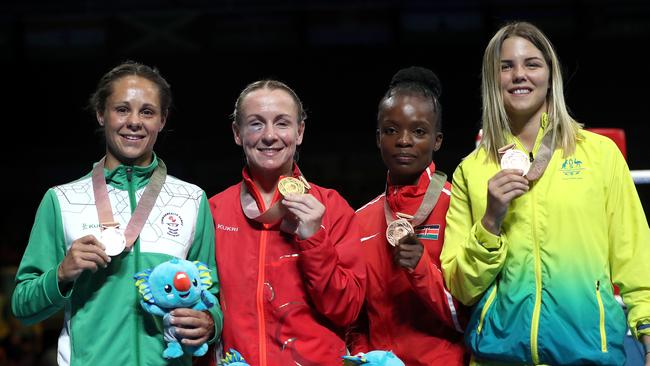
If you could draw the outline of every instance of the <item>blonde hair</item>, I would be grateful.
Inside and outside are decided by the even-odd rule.
[[[558,146],[562,148],[565,156],[569,155],[575,151],[576,142],[579,138],[579,132],[582,126],[570,116],[564,99],[563,82],[559,60],[551,43],[539,28],[527,22],[514,22],[501,27],[492,38],[486,48],[483,59],[481,92],[482,96],[482,122],[483,136],[479,147],[485,148],[491,161],[498,162],[499,158],[498,149],[507,144],[507,136],[512,133],[509,122],[509,118],[505,110],[500,84],[501,60],[501,47],[507,38],[518,36],[527,40],[540,50],[550,71],[550,87],[546,97],[548,106],[548,116],[549,124],[547,128],[552,128],[552,143],[553,149]]]

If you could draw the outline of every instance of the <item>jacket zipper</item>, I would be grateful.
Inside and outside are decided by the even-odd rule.
[[[126,166],[126,172],[127,182],[130,207],[131,215],[134,211],[136,206],[136,199],[132,179],[132,174],[133,168]],[[140,334],[140,322],[136,321],[135,327],[136,331],[135,336],[135,349],[137,364],[139,365],[141,361],[140,344],[138,334]],[[135,256],[135,267],[132,273],[136,273],[140,267],[140,260],[139,251],[138,240],[137,238],[133,248]],[[135,292],[136,296],[136,304],[139,295],[137,287]]]
[[[608,352],[607,347],[607,341],[605,325],[605,316],[604,307],[600,291],[600,282],[599,279],[596,283],[596,295],[598,303],[599,309],[599,326],[600,330],[601,348],[602,353]]]
[[[265,250],[268,232],[267,231],[267,225],[263,223],[263,228],[261,232],[259,244],[258,276],[256,294],[257,300],[258,324],[259,350],[259,358],[260,366],[266,366],[267,362],[266,355],[266,347],[264,307],[263,301],[264,287],[264,266]]]
[[[535,303],[531,323],[531,356],[533,364],[539,364],[538,343],[539,322],[541,307],[541,295],[542,286],[540,248],[535,228],[536,224],[536,214],[534,202],[535,202],[534,192],[532,190],[528,192],[532,195],[531,200],[533,201],[532,210],[532,230],[534,247],[535,269]]]
[[[256,307],[258,315],[258,327],[259,349],[259,366],[267,366],[267,351],[264,306],[265,272],[266,247],[268,239],[268,233],[272,226],[271,224],[264,224],[260,233],[259,246],[258,273],[256,293]],[[263,197],[259,193],[253,183],[250,192],[255,198],[258,203],[261,213],[267,210]],[[271,204],[277,200],[279,192],[276,190],[272,199]],[[242,182],[242,184],[246,184],[246,182]]]
[[[259,366],[267,366],[266,343],[266,336],[264,308],[265,257],[268,232],[271,226],[264,223],[260,234],[259,245],[258,273],[256,293],[256,307],[258,315],[258,327],[259,349]],[[253,185],[253,188],[249,190],[255,197],[260,207],[260,212],[266,211],[266,206],[262,197]],[[275,195],[278,194],[276,190]],[[244,181],[242,184],[246,184]]]
[[[496,296],[497,285],[495,283],[485,303],[481,312],[479,323],[477,329],[477,334],[481,333],[484,322],[485,317],[489,308],[493,302]]]
[[[531,188],[528,193],[532,195],[531,200],[533,202],[532,209],[532,230],[534,250],[535,266],[535,302],[531,322],[531,339],[530,343],[531,349],[531,356],[533,364],[539,364],[538,344],[539,320],[540,318],[542,289],[541,268],[541,257],[539,244],[535,229],[536,225],[535,196]],[[538,152],[544,134],[542,132],[546,125],[544,119],[548,117],[542,116],[542,126],[537,134],[532,150],[528,151],[519,140],[516,136],[514,136],[515,144],[518,144],[523,150],[528,152],[530,162],[534,162],[534,158],[533,152]]]

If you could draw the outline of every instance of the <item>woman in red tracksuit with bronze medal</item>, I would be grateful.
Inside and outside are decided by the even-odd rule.
[[[250,365],[273,366],[299,365],[306,366],[341,365],[341,355],[346,354],[344,331],[357,317],[365,294],[365,270],[355,215],[345,200],[334,190],[323,188],[307,181],[294,161],[295,148],[302,143],[305,126],[305,114],[299,99],[292,89],[280,81],[262,80],[248,85],[241,93],[236,103],[232,126],[235,142],[243,148],[247,162],[243,170],[243,181],[210,198],[216,231],[216,254],[221,284],[221,302],[224,314],[223,345],[225,350],[237,349]]]
[[[351,328],[348,341],[353,354],[377,349],[391,350],[407,365],[461,365],[467,362],[463,340],[463,311],[445,288],[439,258],[442,247],[446,212],[448,208],[451,188],[444,173],[437,171],[432,159],[442,142],[439,96],[441,83],[432,71],[417,66],[399,70],[394,76],[389,88],[379,105],[377,136],[377,144],[388,170],[386,191],[357,211],[368,276],[366,303],[357,323]]]

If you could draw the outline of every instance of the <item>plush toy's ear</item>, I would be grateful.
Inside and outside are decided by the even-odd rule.
[[[134,279],[136,280],[135,285],[138,289],[140,293],[143,297],[144,301],[151,304],[155,303],[151,290],[149,282],[149,277],[152,271],[150,268],[146,270],[138,273],[134,275]]]
[[[240,353],[235,350],[231,348],[226,354],[226,357],[222,359],[222,365],[227,366],[227,365],[231,365],[236,363],[244,365],[248,365],[245,360],[241,355]]]
[[[362,356],[342,356],[343,360],[343,365],[346,366],[353,366],[360,365],[368,363],[368,361]]]
[[[210,270],[207,266],[207,265],[199,261],[194,261],[193,263],[195,264],[199,272],[199,276],[204,289],[209,289],[212,285],[212,280],[210,274]]]

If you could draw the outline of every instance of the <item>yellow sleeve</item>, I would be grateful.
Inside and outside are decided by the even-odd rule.
[[[628,324],[633,334],[638,338],[643,334],[650,335],[650,277],[648,270],[650,263],[650,229],[634,183],[624,158],[614,144],[607,141],[608,146],[602,149],[612,150],[605,155],[611,169],[611,180],[606,187],[606,206],[608,221],[609,248],[613,282],[619,287],[624,301],[628,309]]]
[[[445,240],[441,254],[441,265],[446,284],[453,296],[466,305],[471,305],[477,302],[481,296],[490,286],[502,268],[507,254],[507,239],[505,235],[496,236],[487,231],[480,222],[483,213],[472,213],[472,204],[469,193],[470,184],[465,177],[462,163],[454,173],[452,181],[452,192],[450,204],[446,219]]]

